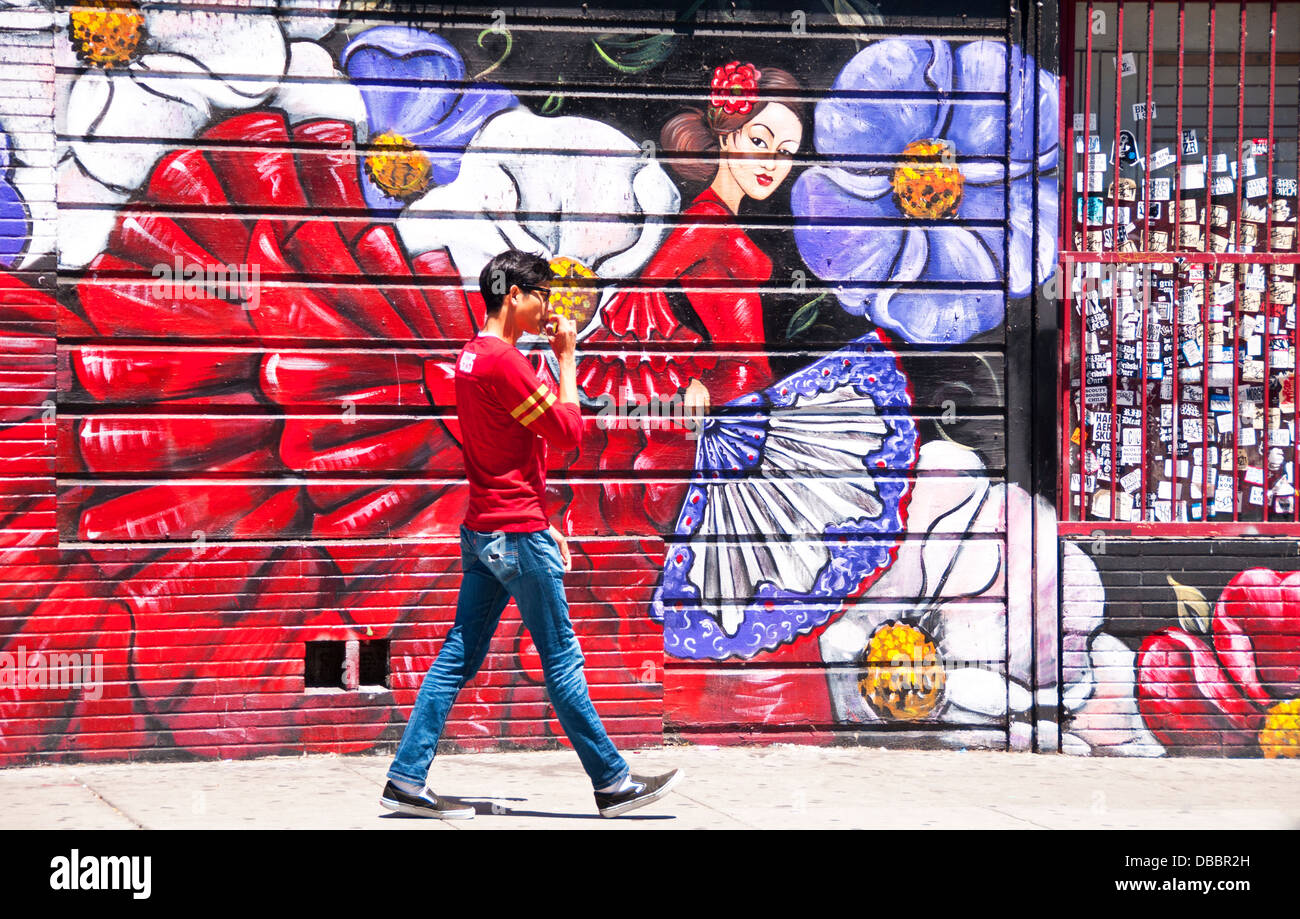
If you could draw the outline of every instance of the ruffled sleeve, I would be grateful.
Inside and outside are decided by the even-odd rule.
[[[739,359],[698,354],[701,347],[712,347],[713,341],[763,344],[765,338],[759,293],[744,288],[770,279],[771,261],[731,220],[735,219],[711,190],[705,190],[681,216],[690,222],[676,229],[640,275],[648,289],[617,291],[601,309],[601,323],[583,343],[590,353],[579,366],[578,383],[589,397],[611,396],[616,399],[668,399],[693,379],[700,379],[708,389],[715,405],[772,382],[765,355],[752,352]],[[682,322],[662,284],[667,281],[679,281],[684,297],[706,331],[708,340]],[[732,290],[699,290],[697,286],[719,281],[741,281],[747,284]],[[629,349],[638,344],[673,345],[662,352],[638,352]],[[617,344],[630,348],[622,353],[613,353]],[[604,354],[591,354],[590,349],[605,350]]]

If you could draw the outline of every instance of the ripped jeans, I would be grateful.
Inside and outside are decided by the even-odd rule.
[[[563,584],[564,566],[557,544],[547,530],[520,533],[471,531],[462,525],[460,532],[463,575],[453,627],[423,680],[412,713],[387,776],[415,784],[424,784],[452,705],[461,688],[475,676],[484,659],[500,616],[512,596],[539,655],[549,698],[558,719],[595,788],[603,788],[621,780],[630,769],[609,738],[591,701],[583,670],[584,658],[569,619]]]

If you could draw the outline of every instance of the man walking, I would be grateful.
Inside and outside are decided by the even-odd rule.
[[[679,769],[656,777],[635,777],[607,735],[589,697],[583,670],[584,658],[571,625],[562,580],[572,563],[565,538],[548,520],[545,505],[546,446],[568,451],[579,443],[582,431],[575,364],[576,327],[572,319],[552,314],[548,305],[552,272],[547,260],[513,249],[494,257],[483,269],[478,280],[487,311],[484,329],[461,350],[455,376],[457,408],[470,495],[465,520],[460,530],[463,577],[453,626],[424,680],[389,773],[381,802],[389,810],[444,819],[472,818],[475,809],[443,800],[424,787],[447,716],[461,687],[477,673],[504,608],[512,596],[541,659],[548,693],[561,725],[593,783],[599,814],[611,818],[659,799],[683,776]],[[547,335],[559,363],[559,395],[541,380],[514,345],[524,333]]]

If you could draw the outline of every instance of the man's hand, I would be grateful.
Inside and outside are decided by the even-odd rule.
[[[572,319],[554,312],[548,320],[549,340],[553,351],[558,359],[562,361],[573,359],[576,346],[576,322]]]
[[[572,559],[570,551],[568,547],[566,537],[554,525],[550,525],[549,531],[558,546],[563,562],[565,571],[568,572],[572,570]]]

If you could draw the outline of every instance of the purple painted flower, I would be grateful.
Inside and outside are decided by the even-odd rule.
[[[424,30],[403,26],[386,26],[369,29],[350,41],[341,54],[341,64],[360,89],[368,116],[370,153],[362,158],[363,193],[370,208],[397,211],[435,185],[446,185],[458,176],[463,150],[487,118],[498,112],[519,105],[515,96],[496,84],[464,85],[465,73],[461,56],[445,39]]]
[[[1052,274],[1056,258],[1058,80],[1015,47],[989,40],[955,44],[940,40],[890,39],[872,43],[852,59],[836,79],[832,94],[816,106],[814,144],[823,157],[859,160],[807,169],[792,190],[796,243],[805,262],[817,276],[834,285],[842,306],[918,344],[955,344],[996,326],[1004,319],[1004,296],[1025,297],[1035,284]],[[1035,91],[1038,105],[1037,137],[1032,123]],[[1004,104],[1010,67],[1010,111]]]
[[[21,197],[9,180],[10,161],[8,136],[0,131],[0,267],[8,268],[13,264],[17,256],[23,251],[28,235],[26,210]]]

